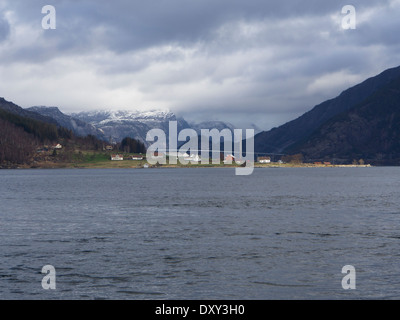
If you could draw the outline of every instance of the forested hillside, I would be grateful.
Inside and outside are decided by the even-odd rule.
[[[104,143],[93,136],[81,137],[77,137],[69,130],[54,124],[22,116],[18,114],[10,112],[0,108],[0,166],[7,167],[15,165],[28,164],[42,159],[52,151],[52,145],[61,144],[67,150],[75,150],[76,148],[84,150],[100,150]],[[55,161],[56,152],[52,152],[53,158]],[[64,160],[68,153],[64,152]]]

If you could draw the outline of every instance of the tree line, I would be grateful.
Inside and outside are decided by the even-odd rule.
[[[61,138],[66,139],[72,139],[73,135],[72,131],[63,127],[58,127],[57,125],[48,123],[38,120],[21,116],[17,114],[12,113],[2,109],[0,109],[0,118],[16,126],[22,128],[26,132],[33,135],[36,138],[40,140],[40,142],[49,142],[54,141]]]
[[[129,137],[125,137],[121,142],[122,143],[117,144],[117,149],[123,152],[128,153],[138,153],[142,154],[146,153],[146,148],[144,144],[140,141]]]
[[[12,113],[0,108],[0,165],[9,165],[30,163],[33,159],[38,149],[43,146],[62,142],[64,148],[73,153],[75,149],[92,150],[101,150],[104,142],[92,135],[84,137],[77,137],[71,130],[49,123]]]
[[[22,164],[27,162],[34,154],[40,142],[38,138],[12,123],[0,118],[0,164]]]

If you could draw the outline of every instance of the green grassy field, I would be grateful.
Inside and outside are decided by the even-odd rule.
[[[167,158],[167,164],[160,164],[152,165],[148,164],[147,160],[131,160],[132,156],[137,154],[132,154],[122,153],[124,160],[120,161],[112,161],[111,156],[112,152],[100,151],[76,151],[72,153],[70,152],[67,154],[62,151],[59,152],[57,157],[47,157],[44,161],[36,162],[34,166],[27,166],[27,168],[86,168],[143,168],[146,164],[150,167],[180,168],[184,168],[231,167],[239,167],[236,163],[230,164],[212,164],[211,159],[209,164],[194,163],[182,164],[178,161],[178,164],[170,164]],[[320,165],[304,163],[272,163],[274,162],[265,164],[255,163],[254,166],[258,168],[297,167],[355,167],[355,165],[338,166],[332,165]],[[361,167],[361,165],[356,165],[357,167]]]

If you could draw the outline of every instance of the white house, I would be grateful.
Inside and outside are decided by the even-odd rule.
[[[184,160],[194,162],[199,162],[201,161],[201,157],[197,154],[190,154],[192,155],[185,154],[183,157]]]
[[[134,160],[143,160],[143,156],[139,155],[134,155],[134,157],[133,155],[131,159]]]
[[[259,163],[271,163],[271,158],[269,157],[259,157],[258,160]]]
[[[123,156],[118,154],[114,154],[116,155],[111,155],[111,160],[114,161],[121,161],[123,160]]]

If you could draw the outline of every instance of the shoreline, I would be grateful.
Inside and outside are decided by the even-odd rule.
[[[148,165],[148,168],[143,167],[147,162],[142,161],[134,166],[130,160],[123,161],[114,163],[105,162],[95,163],[53,163],[49,162],[41,163],[37,163],[33,165],[18,165],[7,167],[8,166],[0,167],[0,169],[77,169],[151,169],[174,168],[185,168],[189,169],[196,168],[240,168],[240,165],[232,165],[194,164],[186,165],[178,164]],[[359,165],[355,165],[351,164],[347,165],[331,165],[305,163],[301,164],[290,164],[292,163],[282,164],[273,163],[269,164],[258,164],[254,164],[254,168],[321,168],[363,168],[376,167],[369,164]]]

